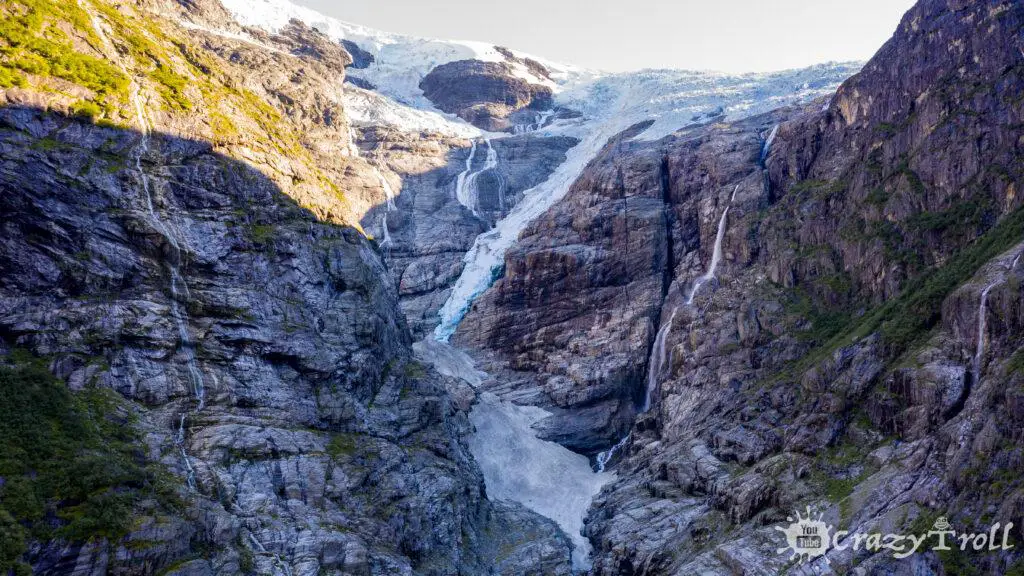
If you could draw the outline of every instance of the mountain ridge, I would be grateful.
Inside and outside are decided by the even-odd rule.
[[[65,413],[69,429],[92,422],[100,434],[53,446],[73,455],[124,463],[83,490],[63,492],[16,443],[1,445],[0,572],[60,574],[770,574],[793,573],[951,574],[1012,573],[1022,566],[1017,549],[980,555],[928,551],[899,562],[883,551],[835,550],[800,567],[778,552],[787,515],[813,504],[831,525],[852,531],[928,529],[940,516],[971,530],[1020,518],[1024,505],[1020,474],[1024,327],[1019,261],[1024,224],[1020,205],[1024,6],[1011,1],[921,0],[865,67],[826,65],[782,73],[742,76],[658,70],[599,76],[486,44],[387,37],[314,15],[264,14],[236,0],[14,1],[4,11],[0,60],[0,376],[6,389],[31,389],[42,418]],[[520,487],[578,477],[587,460],[603,472],[585,517]],[[487,88],[459,82],[461,65],[426,96],[420,84],[448,62],[473,61],[487,76]],[[513,462],[502,439],[541,447],[547,461]],[[93,496],[118,502],[118,522],[95,512]],[[522,84],[547,87],[551,98],[516,99]],[[469,355],[433,340],[449,338]]]

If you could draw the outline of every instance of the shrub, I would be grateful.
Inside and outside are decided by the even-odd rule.
[[[28,539],[43,540],[59,537],[78,542],[99,538],[119,539],[127,534],[132,524],[132,512],[136,503],[145,498],[154,498],[165,505],[173,505],[173,489],[165,485],[163,474],[155,465],[148,465],[137,447],[140,442],[119,396],[108,390],[92,389],[73,394],[40,364],[21,355],[13,366],[0,366],[0,475],[4,480],[0,492],[0,537],[0,574],[14,569]]]

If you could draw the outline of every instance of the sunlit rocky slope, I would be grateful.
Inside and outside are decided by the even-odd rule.
[[[0,573],[81,574],[779,574],[783,573],[1002,574],[1021,569],[1020,551],[923,553],[898,561],[888,553],[834,551],[811,566],[793,563],[775,526],[809,505],[840,530],[921,531],[942,516],[966,532],[1014,521],[1013,539],[1021,541],[1022,308],[1021,303],[1024,5],[1010,1],[921,0],[871,61],[752,76],[660,70],[605,75],[482,43],[413,39],[338,21],[280,0],[11,0],[0,13]]]

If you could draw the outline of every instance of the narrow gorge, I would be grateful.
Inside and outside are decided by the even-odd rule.
[[[836,574],[965,575],[1024,574],[1024,207],[1024,4],[1015,0],[918,0],[870,61],[752,74],[654,70],[607,73],[554,62],[501,46],[411,37],[341,21],[286,0],[8,0],[0,12],[0,575],[588,575],[598,576]],[[989,535],[983,547],[922,548],[902,557],[886,546],[835,545],[829,535],[924,534],[946,529]],[[812,513],[826,529],[826,548],[801,557],[783,529]]]

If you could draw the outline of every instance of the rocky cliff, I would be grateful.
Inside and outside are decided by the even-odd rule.
[[[124,462],[97,479],[60,480],[25,452],[27,440],[57,450],[14,419],[14,439],[3,444],[0,572],[60,574],[317,574],[568,573],[570,545],[553,523],[516,505],[487,501],[480,472],[464,445],[469,419],[451,403],[442,377],[412,359],[412,340],[379,248],[356,227],[368,206],[384,203],[385,191],[367,161],[351,152],[350,130],[340,103],[344,67],[352,61],[341,47],[297,22],[275,36],[227,24],[217,3],[148,3],[132,6],[89,2],[15,2],[4,7],[3,89],[0,93],[0,214],[0,330],[4,387],[35,385],[39,401],[23,406],[68,428],[65,452]],[[98,427],[98,436],[75,437],[73,423]],[[47,372],[65,384],[47,383]]]
[[[537,111],[550,110],[554,105],[551,87],[540,82],[550,82],[548,70],[541,64],[528,58],[519,58],[508,49],[498,49],[505,59],[499,62],[487,62],[476,60],[461,60],[443,64],[432,69],[419,84],[425,96],[441,110],[454,114],[485,130],[494,131],[505,131],[514,128],[515,113],[528,109]]]
[[[906,15],[892,40],[830,99],[741,121],[691,128],[654,143],[634,142],[627,131],[603,150],[560,203],[535,222],[505,259],[504,277],[474,305],[455,336],[495,370],[515,375],[515,386],[497,385],[495,392],[518,402],[550,407],[555,415],[539,425],[543,433],[585,454],[595,455],[629,432],[621,446],[599,458],[614,465],[619,478],[595,500],[586,530],[597,546],[594,574],[771,574],[795,569],[774,526],[811,504],[837,529],[861,532],[926,529],[941,515],[964,531],[981,531],[994,522],[1020,524],[1019,431],[1020,267],[1024,224],[1018,192],[1022,182],[1022,7],[1019,3],[924,0]],[[816,560],[819,571],[899,574],[1003,573],[1019,565],[1016,553],[927,553],[899,563],[890,554],[846,549]]]
[[[1024,217],[1018,192],[1024,180],[1024,5],[1010,0],[921,0],[874,58],[832,96],[806,102],[843,69],[811,69],[767,80],[660,71],[579,82],[555,103],[555,73],[509,49],[396,39],[388,59],[370,35],[338,40],[331,24],[285,19],[264,29],[242,26],[235,0],[11,1],[0,13],[0,574],[569,574],[582,568],[578,512],[599,489],[582,531],[594,546],[592,574],[1004,574],[1022,570],[1021,551],[925,553],[900,562],[884,551],[846,548],[797,566],[776,527],[810,505],[836,530],[922,532],[942,518],[965,532],[1013,522],[1012,539],[1024,538],[1021,433],[1024,423]],[[490,374],[483,379],[468,357],[434,342],[412,345],[439,325],[438,312],[468,270],[495,284],[472,303],[453,338]],[[544,501],[547,519],[514,502],[487,498],[524,492],[515,466],[555,476],[567,504]],[[681,81],[688,96],[664,109],[646,106]],[[567,467],[548,472],[524,445]],[[585,460],[532,434],[590,457],[601,478],[590,477]],[[356,86],[344,80],[353,67],[363,75]],[[731,121],[753,107],[771,112]],[[420,360],[450,365],[444,376]]]

